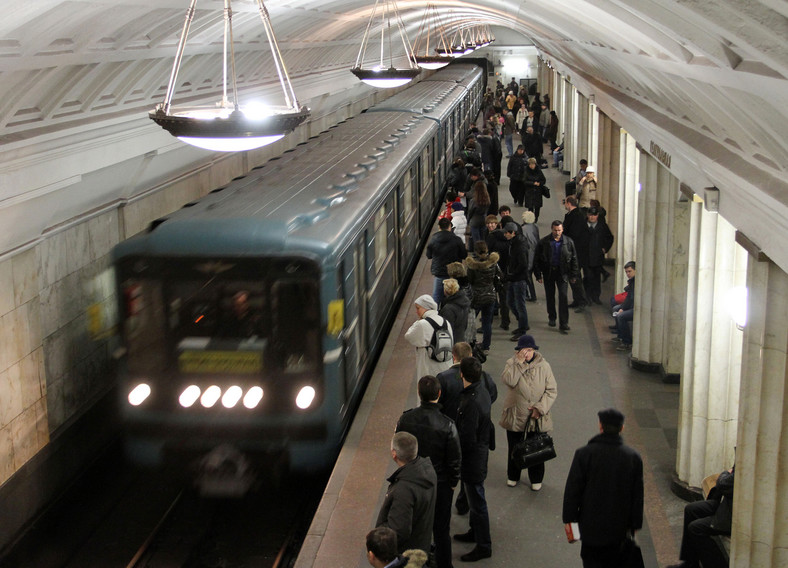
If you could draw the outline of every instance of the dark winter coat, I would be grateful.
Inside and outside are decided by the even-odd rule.
[[[517,233],[510,241],[509,260],[507,268],[506,279],[511,282],[526,280],[529,274],[529,255],[528,244],[525,237],[522,233]]]
[[[437,476],[429,458],[417,457],[416,459],[398,468],[388,479],[390,484],[376,522],[376,527],[389,527],[397,533],[397,549],[400,554],[404,551],[410,549],[430,550],[436,495]]]
[[[566,482],[562,513],[564,523],[578,522],[582,541],[591,546],[605,546],[623,542],[628,531],[637,530],[642,527],[644,499],[643,476],[643,465],[640,455],[633,449],[625,445],[619,434],[599,434],[590,440],[588,444],[576,451]]]
[[[502,273],[498,265],[499,253],[493,252],[475,259],[469,256],[464,261],[468,270],[468,276],[472,289],[472,297],[471,306],[474,308],[480,308],[495,302],[497,298],[494,283],[495,276],[501,277]]]
[[[450,296],[445,295],[439,311],[439,315],[445,318],[451,324],[455,343],[468,340],[465,336],[468,323],[469,312],[471,304],[469,295],[461,290]]]
[[[523,134],[523,144],[526,154],[530,157],[539,158],[543,152],[543,145],[541,137],[538,133],[535,132],[531,134]]]
[[[431,272],[433,276],[440,277],[444,279],[448,277],[447,265],[453,262],[461,262],[467,255],[467,250],[463,239],[451,232],[440,230],[432,236],[427,246],[426,255],[428,259],[432,259]]]
[[[467,170],[464,166],[460,167],[452,165],[447,176],[447,186],[456,192],[462,191],[466,184],[468,176]]]
[[[571,238],[562,234],[562,244],[559,259],[559,266],[562,279],[565,281],[578,278],[580,273],[575,246]],[[552,247],[551,243],[553,240],[552,233],[541,239],[537,248],[534,263],[534,275],[538,281],[550,273],[552,257]]]
[[[498,265],[504,273],[508,264],[509,252],[509,242],[505,237],[502,229],[496,229],[493,231],[488,233],[485,239],[489,252],[497,252],[499,256]]]
[[[447,370],[436,375],[441,385],[441,394],[438,402],[441,406],[441,412],[456,422],[459,408],[461,394],[464,388],[460,374],[459,363],[454,365]],[[497,386],[491,376],[486,371],[482,371],[482,378],[481,382],[486,390],[490,399],[491,403],[496,401],[498,395]]]
[[[462,453],[461,478],[463,482],[474,484],[483,483],[487,476],[488,458],[491,443],[494,439],[494,431],[490,416],[491,400],[487,390],[480,381],[467,386],[460,394],[460,400],[456,424],[460,438]]]
[[[433,466],[439,483],[447,483],[453,487],[458,483],[460,476],[461,453],[457,429],[453,421],[442,412],[439,403],[422,402],[419,407],[406,411],[401,415],[396,428],[397,432],[404,431],[412,434],[418,439],[418,449],[420,457],[429,457]]]
[[[603,264],[605,254],[602,250],[609,251],[614,241],[614,238],[606,223],[602,221],[597,221],[595,229],[586,224],[586,238],[576,242],[579,263],[581,267],[597,267]]]
[[[527,167],[527,156],[524,154],[521,155],[516,152],[510,158],[507,167],[507,177],[513,180],[521,182],[524,180],[525,174],[525,170]]]
[[[470,202],[467,212],[468,226],[477,228],[485,226],[485,219],[489,212],[490,207],[489,204],[484,206],[477,205],[476,200],[475,199]]]
[[[526,191],[525,192],[524,206],[529,209],[533,210],[537,208],[541,208],[543,203],[542,196],[542,189],[546,184],[546,179],[541,169],[537,164],[533,169],[529,166],[526,167],[523,179]],[[535,185],[537,182],[539,185]]]
[[[476,137],[477,146],[480,151],[483,165],[487,166],[487,165],[491,166],[493,162],[494,150],[493,146],[494,142],[492,136],[483,134]]]
[[[577,244],[579,240],[582,240],[587,230],[587,221],[586,216],[582,209],[578,207],[566,213],[564,217],[563,224],[564,229],[563,234],[570,237]]]
[[[624,290],[628,291],[624,301],[620,306],[620,310],[625,310],[634,309],[635,287],[635,277],[631,277],[633,278],[628,279],[628,283]]]

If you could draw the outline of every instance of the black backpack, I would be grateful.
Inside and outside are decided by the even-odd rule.
[[[452,335],[448,327],[448,322],[444,316],[442,325],[438,325],[436,322],[429,318],[424,319],[433,327],[434,331],[429,345],[427,349],[430,358],[438,362],[442,362],[451,361],[452,357],[453,339]]]

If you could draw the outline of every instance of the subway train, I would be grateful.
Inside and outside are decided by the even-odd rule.
[[[339,124],[175,212],[152,222],[146,231],[117,245],[112,254],[117,279],[121,341],[120,384],[128,456],[139,462],[160,463],[169,457],[229,446],[266,463],[280,463],[292,472],[331,467],[434,221],[444,190],[446,175],[481,104],[487,73],[477,65],[457,62],[349,120]]]

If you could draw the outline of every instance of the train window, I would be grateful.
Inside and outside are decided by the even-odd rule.
[[[282,369],[287,374],[301,373],[315,370],[318,362],[320,329],[320,322],[318,288],[313,280],[278,280],[272,287],[272,326],[270,339],[272,343],[271,355],[275,360],[275,366]]]
[[[407,219],[411,214],[413,208],[412,183],[412,177],[411,170],[409,170],[404,173],[400,186],[401,190],[402,219]]]
[[[429,190],[433,169],[432,167],[431,150],[432,140],[427,146],[423,149],[421,159],[422,174],[421,189],[422,192]]]
[[[375,274],[383,268],[386,258],[388,249],[387,241],[388,235],[387,210],[386,203],[380,207],[375,216],[374,225],[375,252],[374,265]]]

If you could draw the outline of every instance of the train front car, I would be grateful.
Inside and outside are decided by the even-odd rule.
[[[244,452],[290,468],[305,469],[324,466],[331,459],[325,455],[328,421],[322,404],[325,396],[322,356],[322,330],[320,306],[320,264],[307,257],[265,255],[193,254],[198,249],[222,248],[215,242],[237,230],[212,231],[202,226],[199,237],[189,238],[189,226],[165,222],[151,233],[120,244],[116,251],[116,267],[125,353],[122,376],[128,452],[135,462],[160,463],[167,453],[196,456],[227,443]],[[214,247],[188,244],[211,239]],[[166,254],[150,253],[151,249],[162,248],[166,242]],[[257,243],[262,251],[274,248]]]

